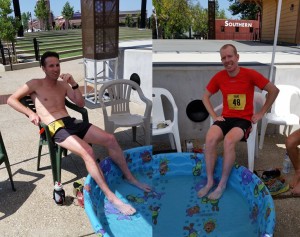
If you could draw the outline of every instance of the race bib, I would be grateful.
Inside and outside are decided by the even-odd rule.
[[[236,110],[244,110],[246,103],[246,94],[228,94],[227,96],[227,100],[229,109]]]

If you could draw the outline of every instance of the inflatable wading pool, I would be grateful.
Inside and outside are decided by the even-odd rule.
[[[85,181],[84,198],[85,211],[96,234],[103,237],[221,237],[236,237],[273,236],[275,224],[275,212],[273,200],[265,185],[254,174],[244,167],[235,165],[230,176],[227,187],[222,197],[218,200],[210,200],[206,197],[198,198],[197,191],[206,184],[206,172],[204,155],[191,153],[171,153],[152,155],[152,145],[130,149],[124,152],[128,165],[133,174],[141,181],[147,183],[153,187],[153,191],[147,193],[131,185],[124,180],[120,171],[114,164],[109,157],[105,159],[99,164],[105,175],[108,184],[119,198],[135,207],[137,211],[133,216],[124,216],[107,201],[99,187],[89,175]],[[216,184],[220,180],[222,167],[222,158],[218,157],[214,177]]]

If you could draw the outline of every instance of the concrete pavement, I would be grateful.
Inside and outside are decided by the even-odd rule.
[[[71,154],[62,159],[62,178],[67,197],[67,204],[63,206],[57,206],[52,199],[53,184],[49,158],[46,147],[44,150],[41,165],[42,171],[36,171],[38,141],[39,137],[37,128],[29,122],[25,116],[15,111],[5,104],[0,104],[0,128],[10,160],[14,180],[17,191],[12,192],[4,164],[0,165],[0,222],[1,236],[75,236],[95,236],[85,213],[83,209],[73,203],[72,182],[86,176],[87,172],[81,158]],[[294,198],[288,193],[275,199],[276,219],[275,237],[296,237],[300,231],[300,226],[296,224],[300,222],[299,211],[300,213],[299,198]],[[277,167],[281,168],[285,151],[284,146],[285,137],[280,134],[267,136],[265,140],[264,149],[259,151],[259,158],[255,160],[255,170],[261,171]],[[0,95],[9,95],[31,78],[40,78],[44,76],[41,68],[37,67],[14,71],[0,72]],[[81,87],[84,83],[82,59],[61,63],[62,72],[71,72]],[[123,149],[143,145],[143,137],[141,132],[137,143],[131,142],[131,132],[126,130],[117,132],[116,136]],[[88,109],[90,121],[103,128],[103,122],[101,108]],[[247,166],[247,152],[245,143],[240,143],[237,150],[237,163]],[[155,139],[152,144],[159,150],[169,149],[168,140]],[[102,147],[93,147],[101,159],[108,154]],[[288,181],[291,177],[292,173],[285,177]],[[295,64],[300,62],[297,57]],[[204,141],[199,141],[201,145]],[[220,146],[220,154],[222,149]]]

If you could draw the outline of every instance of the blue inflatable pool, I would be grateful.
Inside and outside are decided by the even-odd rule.
[[[244,167],[235,165],[230,176],[226,190],[220,200],[210,200],[206,198],[197,198],[197,191],[206,184],[206,177],[205,160],[203,154],[185,153],[171,153],[152,155],[152,146],[147,146],[130,149],[124,152],[129,168],[138,179],[149,184],[154,188],[149,194],[125,182],[120,171],[109,158],[104,159],[100,164],[109,186],[119,198],[135,207],[137,211],[133,216],[126,216],[117,211],[107,200],[100,189],[92,178],[88,176],[85,182],[84,199],[85,211],[96,234],[102,237],[218,237],[252,237],[256,236],[263,237],[273,236],[275,225],[275,210],[273,200],[268,190],[258,177]],[[222,158],[218,158],[214,177],[217,184],[221,176]]]

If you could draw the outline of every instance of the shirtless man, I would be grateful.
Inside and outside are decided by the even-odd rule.
[[[290,186],[292,189],[291,193],[294,195],[299,196],[300,196],[300,165],[299,152],[298,145],[300,145],[300,129],[298,129],[288,136],[285,143],[287,151],[287,152],[295,170],[295,173],[293,178],[290,184]]]
[[[209,129],[206,135],[205,159],[206,163],[207,179],[207,183],[198,193],[199,198],[207,195],[214,185],[213,175],[215,163],[217,158],[217,147],[218,143],[224,140],[224,155],[221,179],[216,189],[208,195],[208,198],[214,200],[220,198],[224,191],[235,160],[235,146],[240,141],[246,141],[252,128],[252,123],[257,123],[271,106],[279,92],[277,87],[262,75],[254,70],[241,67],[238,65],[239,55],[234,45],[228,44],[221,47],[220,52],[221,60],[225,69],[217,73],[210,81],[206,88],[203,98],[203,102],[210,115],[213,119],[214,123]],[[259,112],[253,114],[253,107],[254,91],[255,87],[268,92],[267,100]],[[209,98],[220,90],[222,92],[223,100],[223,110],[221,116],[216,115]]]
[[[87,170],[92,177],[104,193],[108,200],[122,213],[126,215],[133,215],[136,211],[131,205],[124,203],[110,190],[105,180],[103,173],[96,162],[95,155],[92,148],[89,144],[96,144],[104,146],[108,149],[109,155],[112,159],[120,168],[128,182],[147,192],[151,191],[151,188],[147,185],[139,182],[131,173],[127,166],[125,158],[121,149],[114,136],[91,124],[83,123],[79,123],[69,116],[65,106],[65,97],[67,97],[78,106],[83,107],[85,103],[77,84],[72,75],[66,73],[60,74],[60,68],[59,55],[54,52],[47,52],[42,55],[41,60],[42,68],[45,74],[45,78],[39,79],[33,79],[29,81],[10,96],[7,102],[14,109],[28,116],[30,121],[34,124],[38,126],[40,122],[50,125],[50,133],[53,132],[52,138],[56,143],[82,158],[84,160]],[[35,105],[37,113],[35,113],[30,109],[21,104],[19,100],[30,93]],[[51,131],[51,125],[55,121],[59,121],[54,124],[62,124],[63,127],[58,130]]]

